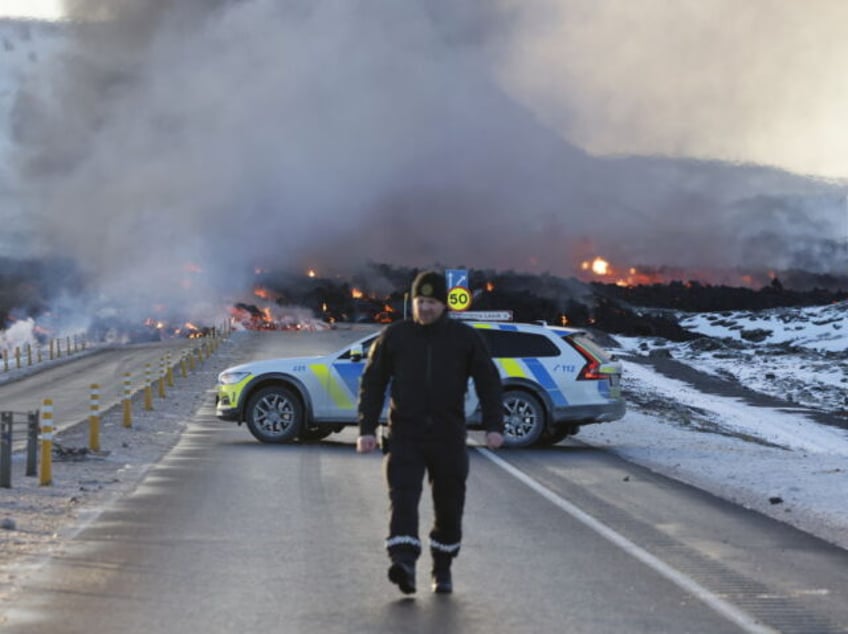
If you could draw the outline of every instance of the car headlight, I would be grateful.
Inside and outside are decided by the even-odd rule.
[[[225,371],[218,376],[218,384],[227,385],[238,383],[250,375],[250,372],[246,371]]]

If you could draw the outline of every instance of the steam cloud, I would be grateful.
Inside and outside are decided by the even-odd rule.
[[[481,0],[411,2],[326,0],[70,0],[69,44],[21,94],[14,116],[35,251],[74,259],[98,292],[140,302],[210,300],[247,287],[255,267],[315,267],[322,271],[355,269],[369,260],[419,267],[433,264],[572,274],[581,260],[598,254],[626,265],[776,269],[802,268],[815,273],[848,272],[846,186],[763,167],[663,158],[597,158],[569,143],[531,110],[518,82],[504,79],[519,68],[537,84],[545,81],[546,67],[528,68],[515,54],[536,35],[543,17],[521,2]],[[559,84],[561,94],[582,89],[576,81]],[[558,3],[538,3],[548,11]]]

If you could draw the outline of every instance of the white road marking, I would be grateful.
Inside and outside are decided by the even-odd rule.
[[[549,489],[484,447],[476,446],[475,449],[483,456],[552,503],[559,508],[621,549],[657,572],[682,589],[686,591],[750,634],[779,634],[778,631],[758,622],[755,618],[711,592],[691,578],[672,567]]]

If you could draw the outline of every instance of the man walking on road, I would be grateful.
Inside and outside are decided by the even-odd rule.
[[[431,485],[434,509],[434,524],[428,538],[432,559],[432,590],[438,593],[452,593],[451,562],[459,554],[462,532],[462,520],[469,463],[464,403],[469,378],[473,379],[481,407],[487,448],[498,449],[503,443],[503,412],[500,377],[483,339],[472,327],[448,316],[446,310],[447,291],[444,275],[433,271],[419,273],[412,285],[413,319],[396,322],[386,327],[371,348],[360,386],[358,453],[369,453],[377,447],[376,432],[387,388],[390,384],[389,435],[384,441],[384,468],[389,490],[390,506],[389,534],[386,544],[391,563],[387,576],[405,595],[416,592],[415,564],[422,551],[418,533],[418,510],[425,472]]]

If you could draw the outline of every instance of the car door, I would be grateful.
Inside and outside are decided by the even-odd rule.
[[[330,363],[326,367],[324,380],[326,396],[325,413],[321,418],[343,422],[351,422],[357,420],[357,413],[359,393],[359,383],[367,361],[367,354],[371,345],[378,335],[374,334],[347,347],[331,358]]]

